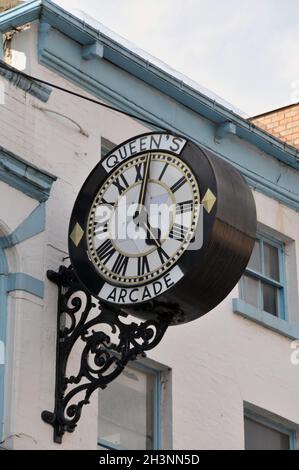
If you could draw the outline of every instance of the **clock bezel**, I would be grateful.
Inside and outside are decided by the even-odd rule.
[[[155,149],[153,151],[176,156],[185,162],[192,172],[198,184],[201,199],[209,188],[216,197],[216,201],[210,213],[206,211],[201,207],[203,219],[203,240],[202,247],[197,250],[185,250],[175,264],[182,271],[183,277],[168,290],[174,290],[189,272],[193,275],[204,256],[206,243],[212,230],[217,206],[217,184],[212,166],[204,153],[200,148],[183,137],[163,132],[153,132],[142,134],[123,142],[111,150],[95,167],[88,176],[81,188],[74,205],[69,226],[69,251],[71,262],[79,279],[88,291],[94,296],[102,300],[99,294],[103,286],[108,281],[96,269],[88,254],[87,238],[88,220],[90,209],[99,190],[103,185],[109,174],[104,168],[103,163],[107,162],[108,158],[125,145],[147,136],[158,135],[175,137],[186,141],[180,153],[173,152],[165,149]],[[72,242],[71,235],[76,223],[80,226],[84,234],[77,245]],[[136,302],[123,302],[120,306],[133,306],[148,302],[149,298]],[[133,154],[130,159],[151,151],[153,149],[147,148]],[[167,274],[168,270],[153,280],[157,281]],[[120,161],[112,170],[116,170],[124,161]],[[153,281],[146,281],[142,286],[150,285]],[[114,305],[119,305],[119,303],[106,300],[105,301]],[[120,286],[110,281],[110,285]],[[133,286],[121,286],[125,289]]]

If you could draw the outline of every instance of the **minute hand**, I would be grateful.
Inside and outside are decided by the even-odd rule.
[[[139,195],[138,204],[138,206],[133,218],[134,219],[139,215],[141,211],[144,204],[146,193],[147,185],[149,177],[149,170],[150,166],[151,154],[148,154],[146,158],[145,165],[144,175]]]

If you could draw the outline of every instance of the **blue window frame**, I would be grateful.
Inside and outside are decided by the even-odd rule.
[[[255,245],[250,259],[244,274],[241,279],[240,286],[240,297],[247,303],[252,305],[258,309],[266,312],[287,321],[286,283],[285,278],[285,267],[284,244],[281,242],[273,239],[267,235],[259,234],[256,239]]]
[[[250,410],[244,410],[244,445],[246,450],[297,450],[297,436],[296,431],[287,426],[283,425],[277,421],[268,418]]]
[[[98,445],[107,449],[130,450],[148,450],[150,449],[157,450],[161,448],[161,373],[160,371],[144,365],[137,362],[127,367],[117,379],[111,383],[107,389],[99,391]]]

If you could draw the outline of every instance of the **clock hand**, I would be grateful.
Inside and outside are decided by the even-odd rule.
[[[162,248],[161,247],[160,239],[159,241],[154,235],[152,231],[152,228],[147,221],[144,221],[143,224],[145,227],[148,233],[150,234],[151,238],[158,248]],[[145,241],[147,242],[145,243],[150,244],[152,243],[147,243],[148,240]],[[159,232],[161,231],[158,228]]]
[[[145,243],[148,245],[158,244],[155,242],[159,241],[159,246],[161,246],[160,242],[161,234],[161,229],[155,227],[155,235],[154,232],[154,228],[152,227],[151,226],[148,220],[148,214],[147,217],[146,224],[147,234],[147,238],[145,239]]]
[[[145,165],[144,174],[139,195],[138,204],[138,206],[136,211],[133,217],[133,220],[137,218],[139,215],[141,211],[144,204],[146,193],[147,185],[149,177],[149,170],[150,164],[151,154],[149,153],[146,158],[146,160],[144,164]]]

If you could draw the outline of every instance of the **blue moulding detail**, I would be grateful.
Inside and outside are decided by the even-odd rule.
[[[202,146],[212,150],[235,166],[245,177],[252,187],[294,209],[299,211],[299,151],[280,141],[229,109],[177,77],[113,38],[88,24],[49,0],[33,1],[0,15],[0,30],[4,31],[28,21],[41,20],[38,41],[38,55],[40,63],[48,67],[99,98],[109,102],[122,110],[130,111],[138,117],[153,121],[153,128],[165,128],[184,135]],[[82,60],[82,53],[94,58],[96,60]],[[97,50],[97,42],[103,46],[103,50]]]
[[[11,152],[0,146],[0,180],[19,190],[25,194],[41,202],[45,201],[48,199],[53,182],[56,180],[56,177],[37,168]]]
[[[45,227],[45,203],[42,203],[37,206],[21,224],[10,234],[6,236],[0,238],[0,245],[1,249],[10,247],[20,243],[44,231]]]
[[[216,142],[220,142],[227,134],[236,134],[236,125],[231,122],[225,122],[216,126],[215,135],[215,140]]]
[[[5,63],[5,68],[0,67],[0,76],[8,80],[10,83],[28,93],[43,102],[47,102],[53,89],[47,86],[25,77],[14,72],[18,72],[19,71]],[[1,62],[3,58],[0,56]],[[6,68],[9,67],[9,69]]]
[[[7,292],[19,290],[27,292],[38,297],[43,298],[44,296],[44,285],[43,281],[24,273],[9,273],[7,281]]]
[[[90,45],[83,46],[82,51],[82,56],[85,60],[96,59],[102,59],[104,55],[104,50],[103,46],[99,41],[98,43],[97,41]]]

